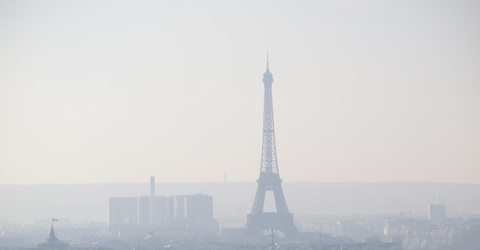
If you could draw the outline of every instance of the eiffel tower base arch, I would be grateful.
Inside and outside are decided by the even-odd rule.
[[[261,212],[263,213],[251,214],[247,214],[247,224],[246,235],[251,238],[264,230],[268,230],[272,228],[278,230],[284,234],[287,238],[291,239],[297,237],[299,233],[294,223],[293,217],[293,213]]]

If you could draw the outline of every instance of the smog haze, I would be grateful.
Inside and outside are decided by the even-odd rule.
[[[377,182],[398,181],[468,183],[480,184],[480,46],[480,28],[479,1],[341,1],[242,1],[231,3],[214,1],[1,1],[0,10],[0,184],[143,183],[150,176],[156,176],[158,182],[220,182],[225,178],[230,182],[254,182],[258,176],[261,152],[263,90],[262,75],[266,68],[266,53],[270,53],[270,69],[273,75],[273,96],[280,176],[287,182]]]

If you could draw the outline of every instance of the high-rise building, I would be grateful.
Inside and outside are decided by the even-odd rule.
[[[184,220],[186,217],[186,211],[185,203],[186,197],[184,196],[175,196],[175,206],[174,204],[175,210],[175,218],[178,220]]]
[[[166,225],[174,225],[175,221],[175,197],[173,196],[169,197],[167,197],[167,201],[166,206],[167,204],[166,212],[167,216],[166,221]]]
[[[156,225],[167,225],[166,221],[168,213],[167,212],[167,206],[168,198],[166,197],[160,197],[154,196],[156,197],[151,198],[151,210],[152,208],[151,215],[151,224]]]
[[[142,196],[138,198],[139,204],[139,224],[142,225],[149,225],[150,223],[150,208],[151,210],[150,203],[150,197],[148,196]]]
[[[185,221],[186,216],[185,205],[186,196],[185,196],[179,195],[181,196],[172,196],[167,198],[166,210],[167,209],[166,215],[167,213],[166,225],[173,226],[182,226],[186,225],[186,219]]]
[[[187,208],[186,210],[187,214],[186,218],[189,219],[213,219],[213,200],[212,196],[210,196],[203,194],[194,194],[196,195],[192,195],[186,196]]]
[[[213,197],[204,194],[188,195],[182,195],[167,197],[155,196],[155,186],[154,177],[151,177],[150,182],[151,191],[149,196],[133,197],[127,198],[111,197],[109,200],[109,226],[114,227],[124,225],[140,225],[144,227],[162,226],[183,227],[189,225],[189,228],[197,230],[210,229],[214,228],[217,224],[213,217]]]
[[[138,224],[138,216],[137,197],[130,197],[126,198],[118,197],[111,197],[109,200],[109,225],[134,224]]]
[[[210,196],[202,194],[192,195],[186,196],[186,217],[187,221],[192,229],[200,229],[213,230],[215,226],[215,221],[213,218],[213,198]]]
[[[432,204],[428,205],[428,220],[433,221],[438,221],[445,220],[446,218],[446,206],[442,204],[438,204],[438,193],[435,193],[435,204]]]

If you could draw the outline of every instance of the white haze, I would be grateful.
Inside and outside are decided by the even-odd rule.
[[[270,68],[274,76],[273,92],[277,145],[280,175],[286,181],[351,182],[410,181],[480,183],[480,20],[480,1],[112,1],[0,1],[0,184],[131,182],[146,182],[152,174],[159,182],[193,182],[222,181],[225,172],[228,181],[253,181],[258,177],[261,148],[263,97],[262,75],[266,67],[266,52],[270,52]]]

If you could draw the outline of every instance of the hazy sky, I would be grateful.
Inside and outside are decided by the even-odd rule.
[[[266,52],[270,52],[270,68],[274,78],[273,91],[277,146],[280,174],[284,181],[359,181],[363,182],[408,181],[480,183],[480,1],[136,1],[1,1],[0,6],[0,184],[124,182],[147,182],[150,175],[155,175],[158,182],[189,182],[222,181],[225,172],[229,181],[256,181],[260,168],[263,98],[262,75],[266,67]]]

